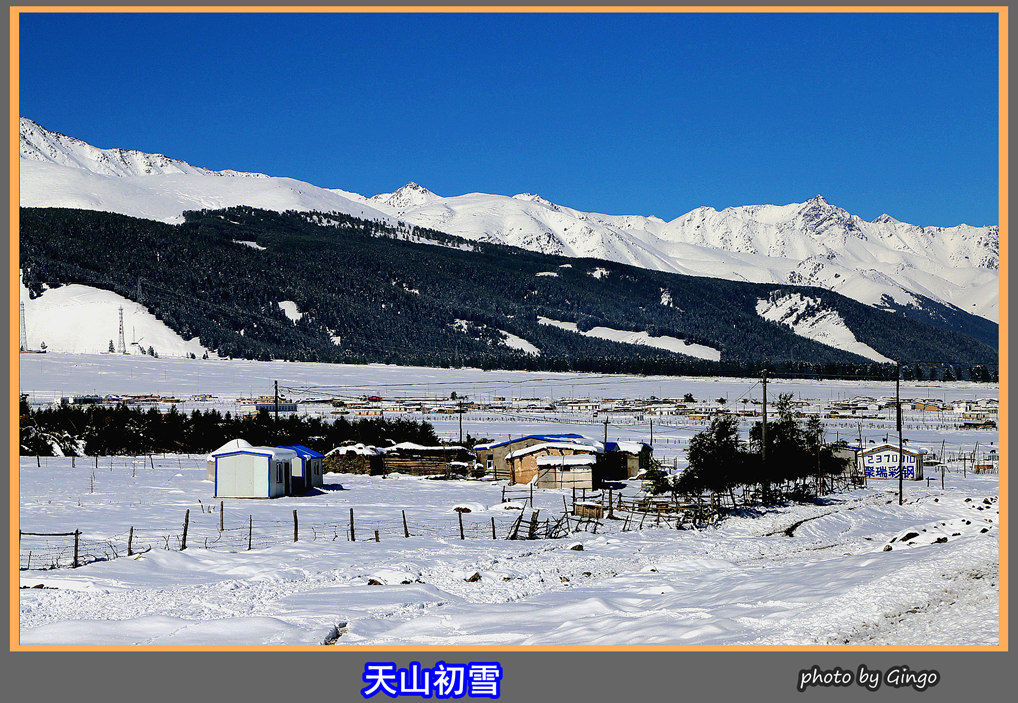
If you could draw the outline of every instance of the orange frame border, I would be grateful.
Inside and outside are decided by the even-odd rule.
[[[247,6],[101,6],[89,7],[56,5],[32,7],[10,7],[10,233],[19,232],[20,185],[19,180],[19,15],[30,13],[286,13],[301,14],[324,13],[769,13],[990,13],[998,15],[998,135],[999,268],[999,395],[1000,496],[999,548],[1000,564],[998,587],[998,644],[973,646],[870,646],[728,645],[720,646],[671,645],[577,646],[387,646],[352,645],[336,648],[335,652],[543,652],[560,651],[583,652],[736,652],[757,651],[780,652],[1008,652],[1008,460],[1008,180],[1008,6],[892,6],[876,7],[854,6],[565,6],[318,6],[269,7]],[[9,534],[10,562],[10,652],[132,651],[323,652],[322,646],[218,645],[188,646],[152,645],[73,645],[20,645],[20,572],[15,566],[20,525],[20,472],[11,470],[9,488],[11,499]],[[20,387],[19,353],[14,340],[19,336],[15,323],[18,292],[19,237],[10,238],[9,300],[8,309],[10,314],[9,341],[11,388]],[[19,466],[18,407],[12,392],[10,402],[11,417],[9,466]]]

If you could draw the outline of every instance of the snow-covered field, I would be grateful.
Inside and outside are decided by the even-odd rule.
[[[45,546],[68,538],[22,538],[22,567],[29,548],[38,550],[32,570],[21,570],[21,644],[319,644],[338,635],[335,645],[472,645],[989,644],[997,644],[998,486],[996,476],[948,474],[945,488],[907,485],[905,506],[899,507],[890,483],[837,495],[819,504],[777,506],[770,511],[727,518],[717,526],[696,531],[647,526],[622,532],[622,521],[606,521],[603,531],[554,540],[510,541],[503,539],[518,511],[502,509],[499,483],[328,474],[321,494],[270,500],[225,500],[223,544],[218,544],[219,507],[198,457],[165,456],[150,463],[142,459],[79,458],[75,469],[67,458],[21,459],[21,529],[27,532],[81,531],[87,550],[107,539],[124,555],[128,528],[135,527],[134,549],[152,548],[137,556],[94,562],[78,568],[39,568]],[[560,516],[567,491],[536,490],[534,504],[544,518]],[[187,551],[178,549],[186,509],[191,509]],[[471,507],[464,517],[466,539],[460,540],[455,506]],[[299,542],[292,543],[292,510],[299,514]],[[348,540],[349,508],[355,509],[355,541]],[[248,519],[254,524],[254,549],[247,551]],[[411,538],[403,537],[402,510],[406,511]],[[499,539],[491,539],[492,516]]]
[[[20,360],[20,388],[37,394],[40,399],[75,393],[129,393],[254,395],[272,391],[273,381],[289,389],[342,394],[377,394],[390,399],[406,396],[448,397],[453,391],[479,400],[497,396],[551,400],[559,397],[585,398],[679,398],[690,392],[699,400],[727,396],[731,402],[742,397],[758,399],[762,396],[758,378],[654,376],[560,372],[541,372],[415,367],[378,364],[355,365],[276,361],[214,360],[134,356],[52,353],[44,355],[23,355]],[[827,401],[861,395],[894,397],[894,382],[770,379],[769,394],[792,393],[798,397]],[[998,385],[981,383],[902,381],[902,396],[954,400],[998,397]]]
[[[82,532],[82,558],[116,552],[120,557],[70,569],[72,540],[66,537],[23,537],[20,623],[22,644],[318,644],[339,636],[335,644],[485,645],[986,644],[997,643],[998,477],[971,474],[952,464],[942,492],[936,480],[906,485],[907,504],[898,508],[892,483],[831,497],[821,504],[783,505],[768,511],[729,517],[715,527],[694,531],[645,525],[622,533],[620,521],[560,540],[505,541],[518,512],[502,507],[502,486],[497,483],[328,474],[320,494],[271,500],[225,500],[223,534],[219,533],[220,510],[200,456],[165,456],[149,460],[124,458],[52,458],[20,460],[20,525],[23,532]],[[21,356],[20,388],[37,403],[76,393],[213,394],[224,399],[270,392],[273,385],[313,394],[449,397],[452,391],[475,398],[645,397],[760,398],[756,379],[649,377],[263,362],[52,353]],[[465,414],[464,431],[479,436],[575,430],[598,438],[603,428],[589,418],[515,411]],[[968,452],[996,441],[997,432],[947,429],[912,412],[905,420],[912,442]],[[768,390],[821,401],[893,394],[891,384],[775,380]],[[655,455],[683,466],[686,442],[701,427],[664,418],[655,422]],[[998,397],[995,384],[903,384],[902,395],[950,400]],[[535,490],[534,505],[543,521],[561,516],[567,491]],[[611,439],[648,439],[645,422],[612,416]],[[429,417],[442,437],[456,437],[457,419]],[[881,418],[867,421],[864,436],[887,433],[894,424]],[[857,424],[827,420],[828,432],[857,436]],[[185,513],[190,511],[188,550],[178,551]],[[135,558],[123,557],[131,526],[135,549],[151,548]],[[461,541],[456,506],[468,506]],[[348,540],[350,508],[354,508],[356,541]],[[293,510],[299,515],[299,542],[293,543]],[[410,538],[404,537],[402,515],[405,510]],[[249,519],[254,549],[247,551]]]

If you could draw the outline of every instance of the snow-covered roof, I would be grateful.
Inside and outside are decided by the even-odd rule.
[[[406,450],[433,451],[457,451],[464,450],[467,448],[460,446],[446,446],[442,445],[436,446],[425,446],[410,442],[404,442],[380,449],[381,452],[385,453],[393,451]]]
[[[881,442],[875,444],[867,445],[861,453],[866,454],[881,451],[891,450],[898,451],[898,444],[889,442]],[[903,453],[918,454],[927,454],[931,453],[929,449],[916,445],[912,445],[907,443],[902,445],[902,449]],[[846,446],[850,449],[859,450],[858,443],[851,443]]]
[[[299,456],[303,458],[322,458],[324,455],[303,445],[295,444],[293,445],[279,445],[280,448],[293,450]]]
[[[562,442],[548,442],[521,448],[506,454],[506,459],[518,458],[532,453],[554,449],[580,451],[598,453],[603,452],[603,445],[599,442],[588,440],[588,443]]]
[[[642,442],[630,441],[619,441],[617,442],[609,442],[607,446],[608,451],[621,451],[633,454],[639,454],[643,449],[645,447],[651,448],[650,445]]]
[[[527,435],[520,437],[511,438],[505,441],[482,444],[475,445],[474,450],[483,450],[490,449],[530,439],[535,439],[547,442],[566,442],[570,441],[583,443],[592,441],[582,435],[573,433],[563,433],[559,434],[541,434]]]
[[[538,456],[536,461],[539,466],[564,466],[591,465],[596,463],[597,459],[596,455],[592,454],[577,454],[579,455],[557,456]]]
[[[245,440],[238,438],[229,441],[206,456],[207,460],[211,460],[213,455],[233,452],[245,448],[253,446]]]
[[[278,460],[292,460],[298,456],[294,450],[279,447],[257,446],[249,445],[245,447],[236,447],[217,450],[210,455],[212,457],[239,453],[259,455],[272,457]]]
[[[359,444],[337,447],[329,451],[327,455],[337,454],[342,455],[350,453],[365,456],[371,456],[380,454],[379,450],[375,447],[358,443]]]

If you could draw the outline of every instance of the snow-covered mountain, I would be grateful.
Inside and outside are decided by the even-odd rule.
[[[916,294],[995,321],[998,316],[998,227],[922,227],[898,221],[886,214],[869,222],[817,196],[800,204],[736,206],[719,211],[709,207],[700,207],[670,222],[655,217],[621,216],[584,212],[554,204],[530,192],[509,197],[477,193],[442,198],[414,183],[394,192],[371,199],[374,205],[406,221],[470,239],[500,243],[553,254],[606,259],[664,271],[767,283],[785,283],[823,287],[872,306],[884,307],[889,299],[900,305],[916,305]]]
[[[102,210],[176,223],[184,210],[247,205],[272,210],[321,210],[392,222],[401,220],[471,240],[500,243],[546,253],[605,259],[657,270],[727,279],[823,287],[875,307],[922,305],[921,296],[994,321],[998,319],[998,226],[922,227],[901,222],[885,214],[869,222],[817,196],[802,203],[732,207],[720,211],[704,206],[668,222],[653,216],[593,214],[562,206],[530,193],[509,196],[475,193],[444,198],[415,183],[370,198],[340,189],[325,189],[294,179],[231,171],[212,171],[164,156],[119,149],[99,149],[77,139],[50,132],[28,119],[21,118],[21,204]]]
[[[338,189],[325,189],[294,179],[228,170],[214,171],[161,155],[118,149],[99,149],[80,140],[47,130],[31,120],[20,118],[20,205],[31,207],[63,207],[105,211],[173,223],[181,222],[184,210],[213,209],[242,205],[277,211],[289,210],[339,212],[365,219],[393,222],[394,218],[368,205],[365,197]]]

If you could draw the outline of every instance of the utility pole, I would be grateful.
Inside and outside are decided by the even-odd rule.
[[[896,424],[899,437],[898,456],[899,490],[899,505],[903,505],[903,473],[904,475],[903,456],[902,421],[900,395],[900,359],[896,363]]]
[[[608,428],[609,420],[608,415],[606,414],[604,422],[604,440],[605,450],[607,447]]]
[[[650,440],[649,444],[653,447],[653,421],[651,418],[650,423]]]
[[[463,412],[462,405],[462,401],[459,401],[458,404],[459,426],[459,443],[462,447],[463,441],[463,437],[462,416]]]
[[[25,315],[25,305],[22,300],[20,303],[20,351],[25,352],[28,348]]]
[[[276,428],[276,432],[278,433],[279,406],[278,379],[274,383],[274,408]]]
[[[766,450],[767,410],[767,370],[763,368],[762,373],[763,405],[762,420],[761,447],[761,469],[764,473],[766,479]],[[769,487],[765,481],[766,492],[769,493]],[[767,496],[765,495],[765,501]]]
[[[858,435],[859,439],[858,443],[859,447],[856,457],[857,467],[860,460],[861,460],[862,454],[865,448],[863,444],[862,429],[862,423],[859,421],[858,428]],[[866,475],[865,464],[862,468],[863,480],[863,486],[866,487],[868,486]]]

